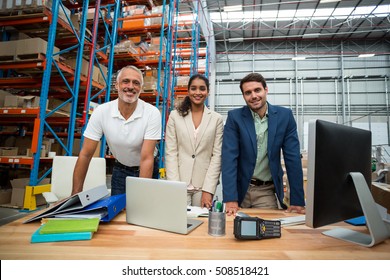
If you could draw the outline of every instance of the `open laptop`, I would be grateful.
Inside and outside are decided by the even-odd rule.
[[[126,219],[127,223],[178,233],[183,234],[187,234],[203,223],[203,221],[187,218],[187,186],[185,182],[171,181],[160,179],[153,179],[134,177],[126,177]]]

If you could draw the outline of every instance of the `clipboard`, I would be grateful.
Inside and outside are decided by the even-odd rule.
[[[63,213],[60,216],[63,218],[80,215],[79,216],[85,215],[87,216],[91,214],[99,212],[100,213],[106,213],[100,219],[101,222],[109,222],[119,213],[125,208],[126,204],[126,194],[118,194],[120,195],[115,195],[103,198],[81,209]]]
[[[27,223],[38,220],[45,217],[51,217],[57,214],[75,210],[82,209],[87,206],[109,195],[108,189],[107,189],[106,185],[101,185],[91,189],[75,194],[69,197],[62,200],[53,206],[48,208],[42,212],[23,222],[23,223]]]

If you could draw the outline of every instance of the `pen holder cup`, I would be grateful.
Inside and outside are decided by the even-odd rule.
[[[208,234],[212,236],[223,236],[225,235],[226,219],[226,213],[224,212],[215,212],[211,211],[209,212],[208,221]]]

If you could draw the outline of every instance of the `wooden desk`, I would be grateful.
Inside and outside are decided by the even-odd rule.
[[[92,239],[88,241],[56,242],[50,243],[30,243],[31,234],[39,227],[39,222],[21,224],[27,217],[0,227],[0,260],[37,259],[57,259],[61,260],[82,259],[94,260],[99,259],[132,259],[171,260],[175,259],[184,260],[193,259],[200,260],[205,259],[228,260],[248,259],[267,260],[281,260],[296,259],[301,260],[324,259],[379,259],[390,260],[390,239],[372,248],[368,248],[335,239],[322,235],[321,232],[332,227],[326,227],[318,229],[311,229],[303,225],[282,228],[282,237],[274,239],[245,241],[236,240],[233,235],[233,217],[227,217],[226,235],[222,237],[214,237],[207,234],[208,225],[207,218],[201,218],[205,222],[188,235],[182,235],[126,224],[125,213],[121,212],[112,222],[106,224],[102,223]],[[250,215],[268,219],[295,215],[276,210],[261,210],[247,209],[241,211]]]

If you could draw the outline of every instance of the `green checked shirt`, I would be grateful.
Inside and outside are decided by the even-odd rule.
[[[269,166],[269,161],[267,155],[268,133],[268,107],[267,111],[264,117],[262,118],[256,113],[252,111],[252,115],[254,119],[255,128],[256,132],[257,146],[257,154],[256,165],[254,171],[253,178],[255,178],[264,181],[268,181],[272,180],[272,177]]]

